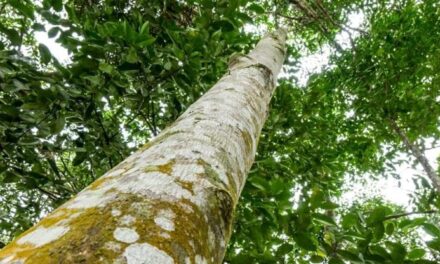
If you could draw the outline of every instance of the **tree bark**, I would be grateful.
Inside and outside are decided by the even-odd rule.
[[[286,30],[280,29],[273,33],[266,35],[249,54],[231,61],[228,72],[210,90],[191,106],[169,127],[149,143],[127,158],[69,201],[57,209],[0,251],[0,264],[9,263],[160,263],[221,263],[231,232],[234,211],[249,170],[253,162],[260,133],[268,112],[268,106],[275,87],[276,78],[284,62]]]
[[[422,152],[417,145],[413,144],[393,119],[389,119],[390,124],[392,128],[398,135],[401,139],[403,142],[405,146],[413,155],[419,163],[423,168],[431,182],[434,187],[439,194],[440,192],[440,179],[434,169],[430,164],[428,160]]]

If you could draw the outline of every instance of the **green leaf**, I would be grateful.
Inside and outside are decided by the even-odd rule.
[[[342,224],[343,228],[349,228],[356,225],[358,220],[358,216],[356,214],[352,213],[351,213],[349,214],[348,214],[343,217]]]
[[[436,239],[431,241],[430,241],[426,243],[429,248],[430,246],[430,248],[435,250],[440,251],[440,239]]]
[[[16,174],[12,172],[8,171],[6,171],[1,174],[2,183],[11,183],[16,182],[20,180],[20,177]]]
[[[376,254],[384,258],[384,259],[388,259],[392,257],[391,256],[387,251],[386,249],[378,245],[372,245],[374,246],[370,246],[370,249],[371,253]]]
[[[310,262],[315,263],[320,263],[324,261],[325,259],[322,257],[317,255],[313,255],[312,257],[311,255]]]
[[[58,27],[52,27],[48,32],[48,34],[49,38],[53,38],[57,35],[60,30],[60,28]]]
[[[423,225],[426,223],[426,218],[422,217],[420,218],[410,219],[406,219],[402,220],[399,224],[399,228],[403,229],[404,230],[408,230],[415,227]]]
[[[51,60],[52,56],[48,48],[43,44],[39,44],[38,48],[40,55],[41,62],[44,64],[48,64]]]
[[[175,45],[173,45],[172,48],[172,50],[174,54],[179,60],[183,61],[185,59],[185,55],[184,51],[180,49]]]
[[[26,17],[32,19],[34,19],[34,10],[33,6],[29,4],[22,0],[9,0],[9,2],[8,3],[13,7],[20,13]]]
[[[250,16],[245,13],[241,12],[237,12],[239,13],[236,13],[236,17],[244,23],[252,23],[253,21],[253,20]]]
[[[314,213],[312,216],[314,220],[325,225],[329,225],[336,226],[336,224],[334,220],[330,217],[326,215],[318,213]]]
[[[394,223],[389,223],[386,225],[386,229],[385,230],[388,235],[392,235],[394,231],[395,227]]]
[[[86,76],[82,78],[85,79],[89,81],[90,81],[91,84],[95,86],[98,86],[100,84],[101,80],[100,76],[96,75],[92,76]]]
[[[331,210],[335,209],[339,207],[339,205],[330,201],[326,201],[322,203],[319,206],[320,208],[325,209]]]
[[[165,63],[164,66],[165,70],[170,70],[172,67],[171,61],[170,63],[169,61]]]
[[[39,142],[38,138],[37,138],[33,136],[23,136],[25,137],[21,137],[18,143],[21,145],[27,146],[31,146],[39,144]]]
[[[405,258],[407,251],[406,253],[406,249],[402,244],[398,243],[394,243],[388,242],[387,243],[391,249],[391,256],[393,260],[397,263],[401,263]]]
[[[418,248],[411,250],[408,254],[408,258],[413,260],[422,258],[425,254],[426,253],[424,249]]]
[[[21,43],[21,38],[19,34],[19,33],[14,30],[9,29],[5,27],[1,24],[0,25],[0,32],[4,33],[8,38],[12,45],[20,45]]]
[[[258,14],[262,14],[265,13],[265,9],[259,5],[254,3],[252,4],[247,8],[252,11],[253,11]]]
[[[36,31],[45,31],[45,26],[42,24],[38,23],[34,23],[32,26],[32,30],[33,29]]]
[[[63,5],[62,0],[51,0],[51,4],[54,10],[59,12],[62,11],[63,7]]]
[[[362,234],[358,232],[350,231],[348,232],[347,233],[346,231],[345,236],[357,239],[364,240],[365,238],[366,237]]]
[[[110,74],[112,73],[114,69],[113,66],[104,62],[100,62],[99,67],[99,69],[103,72]]]
[[[14,86],[18,89],[13,90],[16,91],[25,90],[29,90],[29,87],[18,80],[17,79],[13,79]]]
[[[56,134],[60,133],[63,129],[65,125],[65,121],[64,117],[60,117],[52,124],[51,128],[51,132],[52,134]]]
[[[234,24],[228,20],[224,19],[223,20],[215,21],[213,24],[213,26],[214,30],[218,30],[220,29],[224,32],[230,32],[234,30],[235,28]]]
[[[156,39],[152,37],[148,37],[148,38],[139,42],[138,43],[137,45],[142,48],[145,48],[151,45],[155,42]]]
[[[149,35],[149,21],[146,21],[146,23],[145,21],[141,27],[140,31],[140,35]]]
[[[0,163],[0,175],[7,170],[7,166],[4,164]]]
[[[301,248],[308,251],[315,251],[317,248],[313,241],[309,236],[308,234],[304,233],[297,233],[293,235],[293,238],[297,245]]]
[[[22,107],[19,107],[23,110],[45,110],[47,109],[47,105],[43,104],[44,103],[31,102],[30,103],[26,103],[20,106]]]
[[[229,263],[234,264],[251,264],[255,263],[254,258],[248,254],[241,253],[236,256],[235,256],[230,260],[228,260]]]
[[[332,257],[329,261],[328,263],[331,264],[344,264],[344,263],[340,258],[336,257]]]
[[[45,175],[41,173],[32,171],[28,173],[28,175],[37,181],[41,184],[43,184],[47,183],[50,179]]]
[[[88,156],[88,153],[86,152],[76,152],[75,158],[73,159],[72,164],[73,166],[77,166],[81,164],[84,160],[85,161]]]
[[[220,40],[220,39],[222,35],[222,34],[221,30],[218,30],[214,32],[211,36],[212,39],[217,41]]]
[[[381,206],[374,209],[369,216],[367,220],[367,223],[372,224],[383,221],[385,218],[389,209],[386,207]]]
[[[430,223],[424,223],[423,226],[424,230],[429,234],[432,236],[439,238],[440,238],[440,229],[436,226]]]
[[[136,63],[138,62],[138,58],[136,49],[132,48],[130,48],[128,54],[127,52],[126,58],[125,56],[127,62],[132,63]]]
[[[374,229],[373,233],[375,241],[379,241],[383,238],[385,231],[385,230],[384,226],[382,222],[379,222],[374,225]]]
[[[411,225],[412,221],[411,223],[411,220],[407,219],[403,219],[399,224],[398,226],[402,229],[407,227],[407,226]]]
[[[267,192],[269,189],[270,188],[268,182],[263,178],[259,176],[254,176],[249,178],[249,183],[256,188],[261,190],[265,192]]]
[[[293,245],[289,244],[290,243],[285,243],[279,247],[276,252],[276,255],[279,257],[281,257],[287,254],[293,250]]]
[[[357,262],[362,260],[357,255],[352,252],[345,250],[339,250],[338,253],[340,256],[347,260]]]
[[[257,247],[260,252],[262,252],[264,249],[264,239],[263,234],[261,228],[254,226],[250,231],[250,236],[253,241]]]

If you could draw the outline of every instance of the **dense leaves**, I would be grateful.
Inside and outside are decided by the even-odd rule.
[[[2,18],[5,26],[11,26],[0,37],[3,49],[0,53],[0,68],[1,88],[0,107],[1,111],[0,130],[2,156],[1,163],[3,188],[28,196],[27,191],[40,190],[43,199],[55,206],[79,191],[96,178],[115,165],[138,146],[157,134],[215,82],[227,66],[226,54],[249,49],[254,40],[250,35],[236,42],[242,20],[236,18],[238,2],[235,7],[221,3],[190,3],[138,1],[119,1],[116,6],[109,1],[97,4],[87,1],[72,1],[64,4],[60,1],[43,1],[41,5],[30,2],[5,2],[1,8],[11,14]],[[24,27],[33,23],[33,30],[48,30],[48,36],[54,39],[71,53],[70,61],[66,64],[59,63],[46,45],[35,41],[33,31],[27,31]],[[40,210],[27,216],[10,212],[10,217],[0,218],[7,223],[17,223],[17,218],[28,217],[34,219],[41,216]],[[6,239],[10,239],[15,230],[1,229]],[[23,32],[20,41],[10,35],[12,31]],[[227,28],[216,22],[228,20],[231,26]],[[34,17],[38,17],[40,23],[35,23]],[[30,225],[18,227],[21,231]],[[215,14],[208,8],[215,8]]]

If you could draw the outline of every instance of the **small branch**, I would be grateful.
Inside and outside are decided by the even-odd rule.
[[[68,175],[69,175],[70,180],[69,178],[68,182],[69,184],[71,189],[73,190],[72,193],[73,195],[75,192],[79,192],[80,190],[73,179],[75,179],[75,177],[70,171],[68,168],[68,167],[63,158],[60,155],[60,160],[63,165],[64,169],[64,172]],[[64,178],[67,180],[67,177]]]
[[[49,199],[50,198],[53,202],[54,200],[55,202],[59,200],[61,198],[58,195],[44,189],[39,186],[36,186],[36,189],[42,193],[47,195]]]
[[[7,4],[8,3],[5,3],[1,5],[0,10],[0,14],[3,14],[5,8]]]
[[[430,164],[428,160],[419,148],[419,147],[411,142],[403,130],[399,127],[394,119],[389,118],[388,120],[391,127],[394,131],[400,138],[403,142],[406,147],[413,155],[423,168],[425,172],[431,181],[432,184],[439,194],[440,192],[440,179],[434,169]]]
[[[344,24],[343,26],[345,29],[349,29],[355,31],[356,31],[363,35],[368,35],[370,34],[366,31],[358,28],[352,27],[348,25]]]
[[[155,113],[154,102],[150,101],[151,108],[151,112],[152,122],[151,127],[153,128],[153,132],[152,130],[154,136],[157,136],[158,133],[156,128],[157,128],[155,116],[156,115]]]
[[[424,148],[425,152],[427,150],[437,149],[435,148],[440,148],[440,145],[435,145],[437,146],[433,146],[428,148]]]
[[[150,123],[152,122],[149,122],[148,118],[144,113],[140,112],[140,116],[142,116],[145,122],[149,128],[154,137],[158,135],[157,127],[154,126]]]
[[[49,166],[54,173],[56,177],[59,181],[62,181],[62,178],[60,172],[56,163],[53,157],[52,153],[48,153],[45,155],[47,158],[47,160],[49,164]]]
[[[42,193],[47,195],[48,197],[49,198],[54,201],[58,201],[60,199],[60,195],[56,193],[46,190],[37,184],[33,187]],[[22,176],[26,174],[26,171],[20,168],[13,165],[9,165],[9,167],[13,169],[21,178],[25,178],[30,176]]]
[[[96,115],[98,123],[100,126],[103,132],[104,140],[105,140],[105,144],[106,146],[110,146],[111,144],[111,139],[108,134],[106,129],[102,121],[102,116],[100,112],[99,114],[96,108],[94,108],[94,111]],[[111,167],[114,167],[113,163],[113,159],[110,156],[106,155],[108,158],[109,163]]]
[[[417,214],[434,214],[439,212],[435,210],[428,210],[430,211],[416,212],[412,212],[404,213],[393,215],[388,216],[384,218],[384,221],[388,220],[395,219],[402,217],[404,217]]]
[[[53,110],[51,110],[47,113],[45,113],[45,116],[39,121],[34,125],[32,126],[30,126],[24,130],[21,134],[17,136],[17,140],[21,139],[24,136],[28,133],[31,132],[32,128],[37,128],[53,114]],[[17,143],[4,142],[4,144],[8,145],[12,145]]]
[[[319,29],[327,40],[332,43],[334,47],[338,52],[342,52],[343,48],[334,40],[329,36],[331,32],[329,28],[328,28],[326,24],[327,20],[333,25],[334,25],[339,28],[341,28],[341,26],[336,23],[328,14],[328,13],[324,8],[322,5],[318,5],[318,9],[322,11],[320,12],[325,14],[322,14],[328,18],[326,19],[328,20],[322,19],[322,15],[317,13],[308,3],[302,0],[290,0],[290,2],[298,8],[301,12],[305,14],[305,16],[309,18],[313,21],[315,22]]]
[[[275,15],[280,16],[284,18],[300,22],[302,22],[302,18],[298,17],[295,17],[284,15],[278,12],[276,12]]]

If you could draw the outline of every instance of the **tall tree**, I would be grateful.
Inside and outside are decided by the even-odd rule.
[[[55,260],[72,262],[125,261],[132,263],[221,263],[231,232],[234,210],[255,155],[259,135],[268,113],[268,106],[276,85],[276,79],[284,60],[286,31],[280,29],[273,33],[266,35],[248,55],[232,57],[229,63],[228,72],[214,87],[197,101],[174,123],[152,141],[108,172],[75,197],[49,215],[2,250],[0,254],[0,261],[6,262],[21,261],[25,263],[50,263]]]
[[[400,163],[411,155],[395,155],[406,151],[404,137],[424,155],[426,150],[438,144],[439,88],[439,6],[436,0],[417,1],[311,0],[117,0],[3,0],[0,5],[0,248],[4,246],[47,214],[109,170],[170,124],[216,82],[227,69],[227,57],[236,52],[247,54],[260,38],[261,29],[287,24],[294,32],[290,36],[285,71],[271,100],[271,109],[260,137],[253,167],[248,175],[237,206],[233,231],[224,261],[229,264],[258,263],[440,263],[439,196],[425,177],[401,172]],[[312,75],[305,88],[295,82],[295,76],[308,78],[308,74],[294,74],[295,70],[305,68],[301,58],[322,48],[330,52],[330,60],[320,73]],[[401,183],[413,180],[415,187],[407,197],[408,206],[399,206],[377,196],[387,196],[376,180],[390,184]],[[69,61],[60,64],[49,48],[34,40],[35,31],[46,35],[70,52]],[[402,134],[397,133],[389,124],[394,122]],[[362,18],[363,24],[352,23]]]

